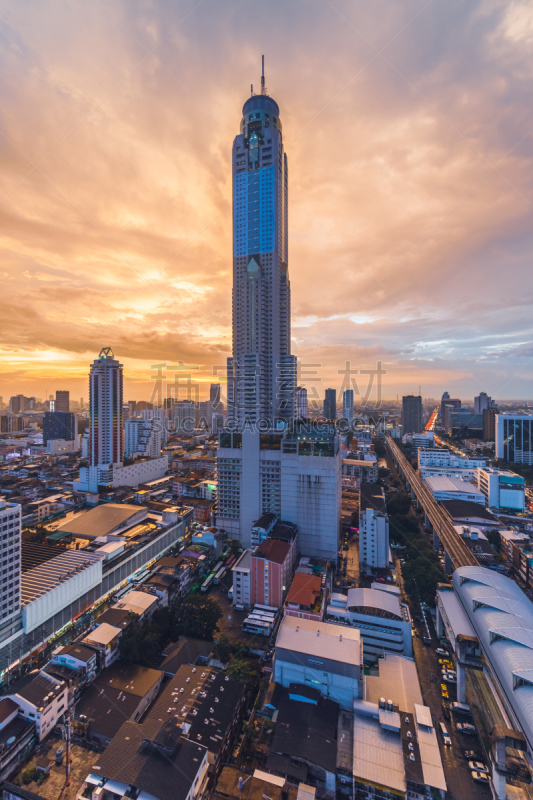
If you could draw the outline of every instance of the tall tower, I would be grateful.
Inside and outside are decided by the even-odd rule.
[[[69,391],[63,390],[57,390],[56,393],[54,412],[64,412],[68,413],[70,410],[69,395]]]
[[[290,303],[290,288],[288,268],[288,167],[282,139],[282,127],[277,103],[268,95],[264,85],[264,56],[261,82],[261,94],[252,94],[243,107],[240,133],[235,137],[232,155],[233,193],[233,354],[228,360],[228,420],[239,426],[247,422],[254,423],[260,419],[287,420],[295,416],[296,359],[291,354]]]
[[[123,367],[114,357],[112,349],[107,347],[102,349],[98,357],[91,366],[89,380],[90,400],[89,398],[90,416],[89,457],[91,467],[99,467],[121,465],[123,461],[124,451],[123,412]]]

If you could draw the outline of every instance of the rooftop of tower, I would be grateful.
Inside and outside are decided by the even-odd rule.
[[[275,116],[279,116],[279,106],[269,95],[254,95],[248,99],[243,106],[243,117],[245,117],[252,112],[262,110],[270,112]]]

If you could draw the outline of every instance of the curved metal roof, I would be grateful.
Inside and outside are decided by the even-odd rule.
[[[400,600],[398,596],[385,591],[367,588],[355,588],[348,590],[347,601],[347,608],[362,607],[368,607],[369,611],[375,609],[386,612],[396,618],[402,619],[400,604]]]
[[[533,750],[533,605],[517,584],[507,577],[481,567],[462,567],[454,571],[453,578],[454,587],[475,630],[485,655],[497,678],[517,721],[528,741],[529,748]]]

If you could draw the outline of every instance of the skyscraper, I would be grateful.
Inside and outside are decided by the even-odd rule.
[[[287,208],[287,162],[283,149],[278,105],[266,94],[263,77],[261,95],[253,95],[244,105],[240,136],[236,137],[233,148],[234,220],[233,293],[233,357],[228,360],[228,427],[220,431],[217,456],[218,492],[217,524],[247,548],[252,542],[252,527],[269,513],[298,527],[301,550],[305,555],[336,559],[339,540],[342,477],[342,454],[338,432],[334,425],[322,425],[316,430],[308,424],[295,422],[296,360],[290,353],[290,290],[288,277]]]
[[[124,452],[123,413],[123,367],[114,357],[111,348],[106,347],[101,350],[99,355],[90,368],[89,384],[90,396],[89,400],[90,416],[89,458],[91,467],[97,467],[104,472],[107,467],[122,464]]]
[[[5,497],[0,497],[0,524],[2,528],[1,552],[2,562],[5,567],[0,588],[0,596],[1,614],[0,631],[4,640],[5,636],[4,628],[11,622],[13,617],[20,609],[21,589],[20,585],[21,577],[21,506],[15,503],[7,502]]]
[[[343,396],[343,418],[345,419],[352,420],[354,416],[354,391],[351,389],[344,391]]]
[[[228,419],[239,425],[264,419],[288,420],[295,415],[294,400],[297,359],[291,356],[290,291],[288,264],[288,167],[282,139],[282,127],[277,103],[268,95],[265,86],[263,61],[263,75],[261,79],[261,94],[254,94],[244,103],[240,131],[233,143],[232,165],[233,177],[233,355],[228,360]]]
[[[78,430],[78,419],[76,415],[70,412],[45,412],[43,418],[43,442],[45,445],[52,440],[60,440],[73,441],[77,438]]]
[[[57,412],[64,412],[68,413],[70,410],[69,391],[60,390],[56,392],[54,411]]]
[[[220,384],[210,384],[210,403],[217,406],[220,402],[221,388]]]
[[[325,390],[325,395],[323,411],[323,415],[325,419],[331,420],[335,420],[337,412],[336,407],[336,390],[330,388]]]
[[[304,387],[296,387],[296,419],[304,419],[308,417],[308,398],[307,389]]]
[[[402,424],[404,433],[421,433],[423,429],[423,417],[422,400],[421,396],[408,395],[402,397]]]
[[[481,392],[479,395],[474,398],[474,413],[480,413],[482,414],[485,409],[491,408],[495,406],[495,403],[490,396],[488,396],[485,392]]]

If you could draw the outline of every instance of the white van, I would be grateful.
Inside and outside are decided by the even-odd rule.
[[[240,603],[237,603],[233,606],[235,610],[240,611],[244,611],[245,609],[244,605]]]
[[[440,722],[439,726],[443,740],[445,746],[451,746],[452,743],[446,727],[444,723]]]
[[[471,713],[471,709],[468,705],[458,702],[452,702],[450,706],[451,710],[458,713],[469,714]]]

